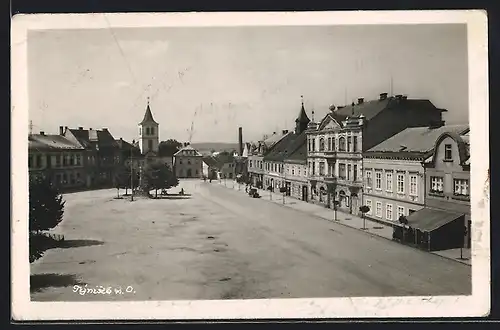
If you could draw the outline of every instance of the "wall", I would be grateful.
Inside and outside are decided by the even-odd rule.
[[[202,175],[202,158],[199,156],[175,156],[175,170],[177,178],[200,178]],[[189,177],[188,175],[190,170],[191,172]]]

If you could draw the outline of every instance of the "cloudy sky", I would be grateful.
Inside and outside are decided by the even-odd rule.
[[[53,30],[30,33],[28,37],[29,109],[34,131],[44,130],[48,133],[57,133],[59,126],[100,128],[108,127],[115,138],[138,139],[137,125],[143,118],[148,96],[154,117],[160,124],[160,140],[175,138],[182,141],[188,141],[193,121],[192,142],[237,142],[238,126],[243,126],[244,140],[252,140],[281,129],[291,129],[299,111],[302,94],[309,116],[314,109],[316,120],[326,114],[329,104],[342,105],[360,97],[367,99],[377,98],[381,92],[390,92],[391,75],[394,94],[407,94],[409,98],[428,98],[437,106],[450,110],[445,116],[448,123],[465,123],[468,119],[467,45],[465,25],[414,25],[404,26],[245,27],[215,28],[149,28],[135,29]]]

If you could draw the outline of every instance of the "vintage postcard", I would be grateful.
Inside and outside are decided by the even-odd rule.
[[[181,13],[18,15],[12,20],[12,311],[15,320],[162,320],[402,317],[459,317],[488,315],[490,308],[490,255],[487,16],[483,10],[464,11]]]

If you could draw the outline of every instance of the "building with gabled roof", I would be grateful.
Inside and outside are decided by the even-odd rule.
[[[202,167],[203,159],[203,155],[186,142],[183,147],[178,151],[174,155],[174,168],[177,178],[201,178],[203,174]]]
[[[375,146],[363,153],[363,165],[364,173],[363,192],[364,204],[369,207],[368,217],[378,221],[397,225],[401,216],[407,217],[425,207],[426,200],[425,193],[425,170],[421,163],[434,153],[435,144],[437,140],[443,133],[450,132],[456,134],[463,134],[469,131],[469,125],[446,125],[438,127],[412,127],[404,130]]]
[[[31,175],[44,175],[52,184],[63,192],[73,189],[79,189],[85,187],[85,179],[84,156],[85,148],[78,143],[71,141],[60,135],[46,134],[40,131],[40,134],[30,134],[28,137],[28,170]]]
[[[118,166],[120,166],[120,151],[119,146],[115,139],[107,128],[97,129],[90,128],[86,129],[79,127],[76,129],[60,126],[60,135],[73,142],[81,145],[85,150],[84,165],[86,169],[86,183],[87,187],[114,187],[116,182],[116,171]]]
[[[269,148],[262,158],[263,164],[263,169],[261,174],[263,186],[275,192],[281,188],[287,188],[287,194],[291,195],[291,180],[286,181],[285,161],[301,147],[305,144],[306,138],[305,132],[310,121],[305,109],[303,100],[302,99],[300,111],[295,121],[295,130],[290,132],[284,130],[282,137]]]

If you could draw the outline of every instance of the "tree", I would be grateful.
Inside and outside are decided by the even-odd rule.
[[[168,189],[178,185],[178,180],[173,170],[168,165],[159,163],[153,163],[148,165],[144,168],[143,187],[146,191],[155,190],[155,197],[157,197],[157,193],[159,189]]]
[[[369,212],[370,211],[370,207],[366,205],[364,205],[359,208],[359,209],[362,214],[363,224],[363,229],[366,229],[366,225],[365,218],[366,220],[365,214]]]
[[[117,190],[117,197],[120,198],[120,189],[126,189],[126,194],[128,189],[130,185],[130,168],[129,168],[125,166],[121,166],[119,167],[118,167],[115,173],[115,186]]]
[[[29,228],[30,232],[37,232],[44,231],[55,228],[63,219],[65,201],[60,193],[52,184],[49,179],[39,176],[31,176],[29,184],[29,204],[30,208],[29,213]]]
[[[42,256],[44,251],[47,247],[47,239],[43,239],[41,232],[55,228],[63,219],[65,201],[59,192],[45,176],[36,176],[30,175],[29,186],[29,245],[30,263]]]
[[[182,143],[174,139],[168,139],[168,140],[160,142],[158,146],[159,154],[162,156],[172,156],[183,147]]]
[[[407,216],[401,215],[398,220],[403,225],[402,232],[402,236],[403,244],[406,240],[406,236],[405,238],[406,229],[405,226],[408,225],[408,221],[406,217]]]

